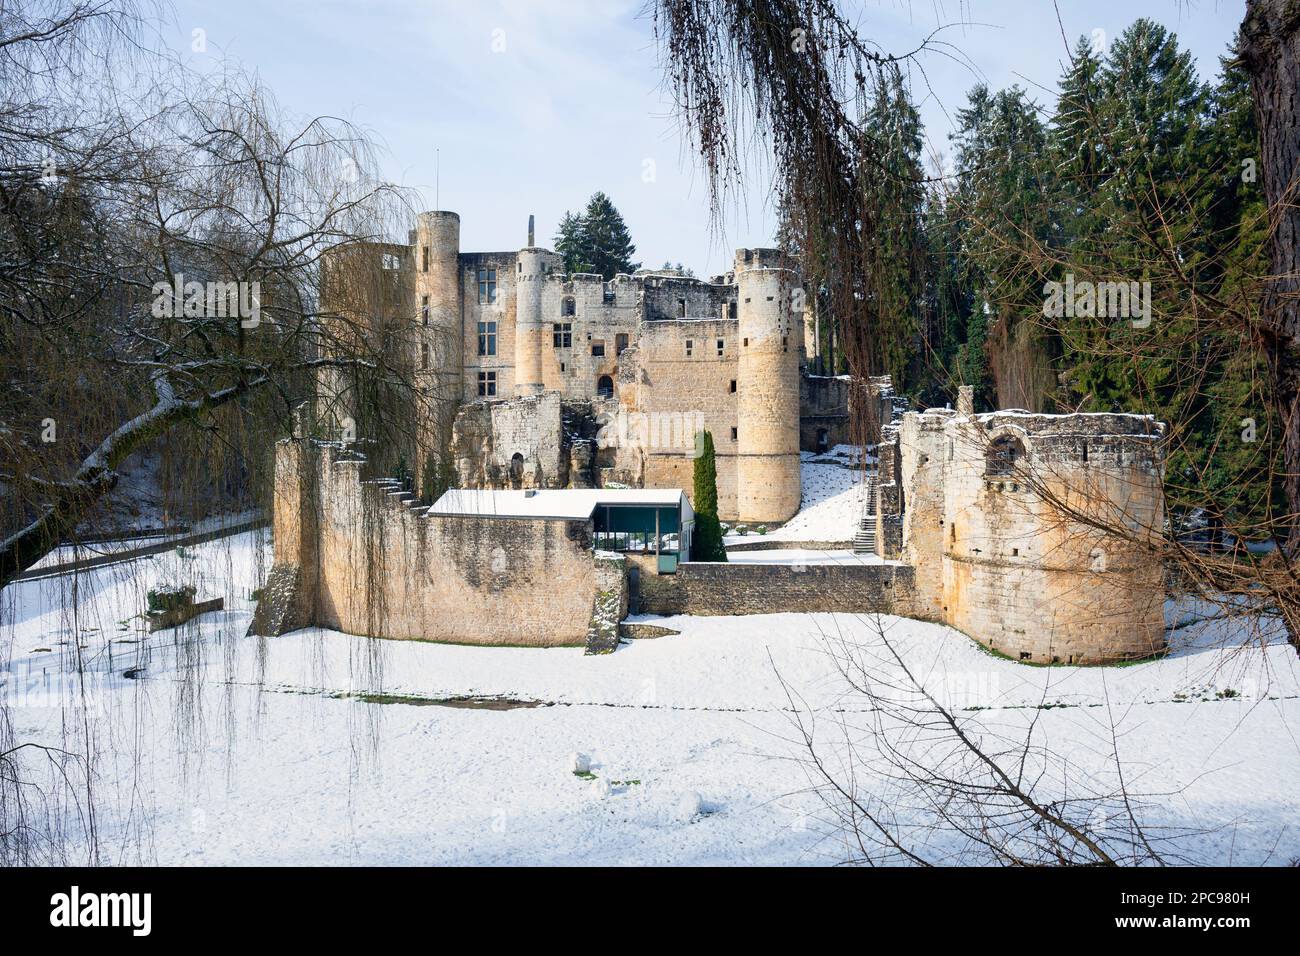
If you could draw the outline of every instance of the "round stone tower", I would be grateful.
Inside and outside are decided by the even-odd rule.
[[[737,381],[737,477],[739,521],[746,522],[781,522],[796,514],[801,500],[799,443],[799,342],[792,313],[793,292],[798,286],[797,277],[775,250],[739,250],[736,259],[739,353]]]
[[[428,211],[419,214],[414,235],[415,303],[417,307],[418,341],[415,365],[419,381],[427,390],[430,418],[420,437],[422,455],[415,468],[421,475],[430,457],[446,458],[450,444],[452,425],[462,397],[463,344],[464,340],[459,261],[460,218],[457,213],[448,211]]]
[[[543,389],[541,346],[542,342],[542,309],[543,285],[547,272],[548,254],[546,250],[531,246],[521,250],[518,254],[519,269],[517,276],[515,346],[515,395],[521,397],[539,394]]]

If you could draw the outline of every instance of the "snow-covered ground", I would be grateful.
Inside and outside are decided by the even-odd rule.
[[[802,456],[802,494],[800,511],[782,526],[760,534],[752,526],[744,536],[733,531],[724,536],[724,544],[763,541],[851,541],[858,527],[862,512],[862,471],[856,468],[847,468],[837,464],[817,463],[811,459],[819,458],[823,463],[826,457],[804,452]],[[841,451],[850,446],[837,446],[832,452]]]
[[[728,552],[729,563],[772,564],[787,564],[800,566],[833,564],[838,565],[858,565],[891,563],[896,564],[901,562],[886,562],[874,554],[856,554],[851,550],[828,550],[789,548]]]
[[[1239,625],[1209,622],[1179,628],[1174,653],[1164,660],[1116,668],[1029,667],[992,657],[950,628],[893,618],[871,619],[829,614],[654,619],[682,633],[628,644],[606,657],[586,657],[577,649],[506,649],[370,640],[314,629],[267,640],[245,637],[263,534],[245,535],[72,578],[25,581],[3,591],[4,644],[13,649],[4,685],[16,740],[92,749],[99,838],[106,862],[233,864],[442,863],[784,864],[840,862],[847,853],[810,786],[806,753],[793,736],[791,698],[819,718],[819,744],[838,760],[842,728],[870,710],[836,667],[845,647],[875,654],[888,640],[914,672],[980,735],[1029,732],[1102,788],[1117,747],[1132,789],[1165,795],[1147,801],[1150,826],[1191,829],[1179,852],[1200,862],[1277,863],[1300,857],[1299,667],[1293,650],[1277,641],[1246,643]],[[224,595],[228,606],[179,632],[144,633],[139,618],[149,586],[160,580],[195,582],[201,597]],[[431,703],[464,697],[497,699],[496,710]],[[891,783],[863,768],[858,785],[887,796]],[[591,756],[593,780],[572,773],[574,752]],[[955,849],[936,833],[927,848],[940,860]],[[84,686],[65,674],[79,654],[88,672]],[[67,836],[69,851],[79,851],[75,821]],[[50,768],[34,753],[29,769]]]

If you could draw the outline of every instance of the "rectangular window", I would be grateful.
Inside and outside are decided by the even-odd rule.
[[[718,357],[723,357],[725,348],[725,340],[721,339],[716,340],[717,354]]]
[[[572,348],[572,323],[564,322],[560,323],[553,323],[553,347],[558,349],[560,348]]]
[[[423,295],[421,302],[421,313],[422,325],[427,326],[429,325],[430,312],[429,295]]]
[[[616,355],[621,355],[622,352],[628,348],[629,339],[627,333],[618,333],[616,336]]]
[[[685,351],[687,357],[691,357],[693,353],[693,340],[688,339],[685,343]]]
[[[591,355],[595,357],[603,357],[605,354],[605,344],[603,340],[597,340],[592,342],[591,349]]]
[[[686,318],[686,299],[680,298],[677,302],[677,318]]]
[[[492,303],[496,302],[497,276],[496,268],[480,267],[478,271],[478,300],[480,304]]]
[[[732,393],[736,393],[737,389],[737,384],[736,380],[730,380],[730,387],[729,391]]]
[[[422,249],[422,271],[427,273],[429,270],[429,247],[425,245]]]
[[[788,352],[788,337],[784,336],[783,335],[782,340],[783,352]]]
[[[731,319],[737,319],[737,302],[733,300],[728,303],[728,317]]]
[[[421,348],[421,368],[425,370],[429,369],[430,352],[428,343],[422,343]]]
[[[738,431],[737,427],[732,426],[730,430],[731,440],[736,441],[738,437]]]
[[[478,374],[478,395],[481,397],[493,397],[497,394],[496,390],[497,386],[497,373],[494,371],[480,371]]]
[[[478,326],[478,355],[483,356],[493,356],[497,354],[497,321],[479,321]]]

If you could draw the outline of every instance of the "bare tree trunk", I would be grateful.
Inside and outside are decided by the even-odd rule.
[[[1270,272],[1261,304],[1261,334],[1273,381],[1273,401],[1281,431],[1283,470],[1281,478],[1287,511],[1281,530],[1284,536],[1284,556],[1293,574],[1295,557],[1300,553],[1300,297],[1300,209],[1295,205],[1300,184],[1300,9],[1290,0],[1248,0],[1241,41],[1241,56],[1249,74],[1260,137],[1260,173],[1269,215]],[[1300,620],[1284,606],[1283,613],[1291,642],[1300,653]]]
[[[1265,287],[1262,314],[1264,343],[1275,381],[1274,400],[1281,426],[1285,473],[1281,477],[1288,507],[1285,526],[1286,552],[1292,559],[1300,550],[1300,297],[1300,210],[1296,205],[1300,168],[1300,8],[1288,0],[1249,0],[1242,30],[1241,56],[1249,72],[1261,142],[1260,171],[1270,218],[1270,278]]]

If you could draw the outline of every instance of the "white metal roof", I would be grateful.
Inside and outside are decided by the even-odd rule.
[[[522,490],[451,489],[442,495],[429,509],[428,514],[538,518],[560,518],[585,521],[600,505],[639,505],[681,507],[685,495],[678,489],[584,489],[538,490],[530,493]]]

